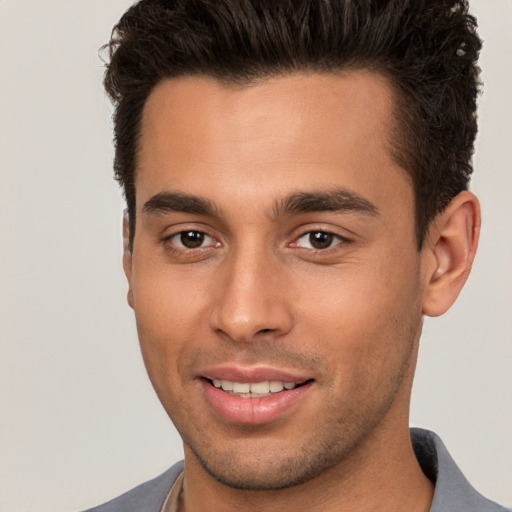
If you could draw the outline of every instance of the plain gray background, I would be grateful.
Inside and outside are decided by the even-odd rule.
[[[102,68],[96,50],[108,39],[111,28],[131,1],[121,0],[0,0],[0,479],[0,512],[59,512],[77,510],[102,502],[161,472],[181,456],[180,440],[152,391],[140,358],[132,313],[125,301],[126,287],[121,269],[121,195],[112,179],[111,110],[101,88]],[[472,275],[456,306],[444,317],[426,322],[413,398],[411,424],[431,428],[439,433],[470,480],[485,495],[512,506],[512,172],[512,2],[508,0],[472,0],[471,5],[478,16],[485,45],[481,60],[486,94],[481,98],[480,123],[473,188],[483,203],[483,227],[481,245]]]

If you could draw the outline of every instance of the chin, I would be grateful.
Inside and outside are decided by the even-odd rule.
[[[272,452],[267,453],[263,456],[258,456],[253,453],[245,454],[234,450],[229,452],[200,454],[194,447],[189,445],[190,449],[201,467],[214,479],[224,485],[234,489],[256,491],[271,491],[289,488],[302,484],[315,478],[344,459],[344,453],[329,446],[325,446],[323,451],[303,449],[292,455],[280,456]]]

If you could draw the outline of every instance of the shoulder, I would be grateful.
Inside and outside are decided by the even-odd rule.
[[[505,508],[481,495],[467,480],[450,455],[445,445],[435,433],[422,429],[412,428],[411,433],[411,438],[415,453],[422,470],[432,481],[435,485],[435,490],[430,512],[442,512],[448,510],[452,512],[511,512]]]
[[[183,462],[179,462],[159,476],[142,484],[114,499],[104,504],[85,511],[87,512],[160,512],[168,493],[174,482],[183,469]]]

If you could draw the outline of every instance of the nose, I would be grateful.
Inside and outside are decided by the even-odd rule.
[[[274,256],[261,250],[241,250],[224,261],[217,277],[218,289],[215,295],[216,299],[211,311],[210,323],[213,330],[224,335],[237,342],[248,342],[255,341],[260,337],[281,336],[289,332],[293,325],[293,318],[291,309],[290,284],[286,285],[281,262]]]

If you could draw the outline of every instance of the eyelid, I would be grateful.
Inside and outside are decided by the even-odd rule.
[[[189,226],[183,225],[181,226],[174,226],[172,232],[163,236],[160,241],[165,244],[171,245],[173,250],[180,251],[195,251],[212,247],[219,247],[221,243],[217,237],[208,229],[202,226]],[[213,243],[211,243],[195,248],[188,248],[180,244],[178,244],[172,241],[173,238],[177,237],[186,232],[193,232],[200,233],[211,239]]]
[[[320,255],[325,254],[329,254],[333,251],[339,250],[341,245],[342,246],[346,245],[344,239],[338,235],[321,231],[309,231],[298,237],[293,243],[291,247],[303,251]],[[325,247],[315,247],[314,239],[312,241],[312,235],[316,233],[321,233],[330,237]],[[322,242],[319,239],[318,242]]]
[[[334,233],[327,232],[325,231],[313,230],[307,232],[300,236],[296,239],[295,246],[298,247],[313,250],[325,251],[333,248],[341,243],[346,242],[341,236]],[[315,233],[320,233],[331,236],[333,237],[332,244],[325,248],[320,249],[313,247],[306,247],[299,245],[299,241],[304,238],[308,238]]]
[[[211,242],[216,242],[215,239],[206,233],[196,230],[183,230],[174,234],[167,238],[167,241],[169,241],[181,249],[186,250],[202,249],[213,244]],[[180,239],[183,233],[199,233],[204,235],[203,244],[200,246],[192,248],[184,246]],[[211,241],[210,243],[206,243],[209,238]],[[175,241],[172,239],[176,239]]]
[[[297,247],[296,243],[299,239],[312,233],[323,233],[331,235],[339,239],[341,241],[326,249],[322,249],[319,251],[325,251],[334,247],[341,242],[345,243],[349,243],[353,242],[353,238],[348,235],[341,233],[341,229],[327,226],[323,225],[309,225],[307,226],[302,226],[298,229],[295,230],[295,234],[292,237],[292,241],[289,245]]]

